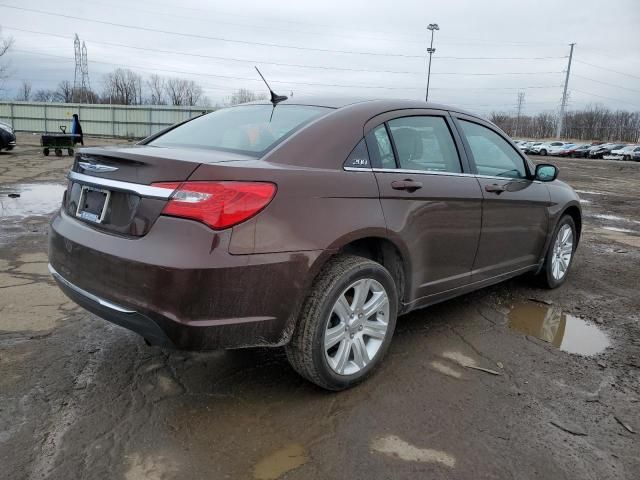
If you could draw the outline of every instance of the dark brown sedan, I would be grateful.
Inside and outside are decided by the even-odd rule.
[[[495,125],[457,109],[415,101],[340,101],[295,99],[273,105],[267,101],[220,110],[171,128],[128,148],[84,148],[76,156],[61,210],[52,220],[50,236],[50,271],[67,295],[96,315],[141,334],[150,344],[185,349],[210,349],[284,345],[292,365],[300,374],[324,388],[339,390],[363,380],[383,359],[400,315],[527,272],[537,274],[542,284],[552,288],[564,283],[580,236],[582,219],[578,197],[570,187],[558,180],[555,166],[532,164]]]

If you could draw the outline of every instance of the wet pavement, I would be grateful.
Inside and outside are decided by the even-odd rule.
[[[560,165],[561,177],[580,190],[586,217],[583,237],[567,284],[554,291],[539,290],[531,280],[521,277],[400,318],[388,357],[379,372],[361,386],[342,393],[327,393],[302,380],[290,369],[280,348],[199,353],[174,352],[146,346],[137,335],[102,321],[72,304],[52,283],[46,269],[46,225],[49,201],[62,192],[46,185],[62,185],[71,159],[41,157],[34,137],[21,135],[15,153],[0,155],[0,198],[13,191],[21,194],[8,215],[0,211],[0,479],[8,479],[225,479],[539,478],[639,479],[640,473],[640,395],[640,233],[639,164],[610,161],[547,159]],[[43,200],[28,206],[35,191]]]

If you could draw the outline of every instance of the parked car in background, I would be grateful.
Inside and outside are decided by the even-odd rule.
[[[575,146],[575,144],[571,143],[564,143],[563,145],[557,146],[553,146],[549,148],[548,155],[553,156],[566,156],[566,152]]]
[[[346,389],[365,379],[383,361],[400,315],[531,271],[545,287],[556,288],[566,280],[581,233],[582,217],[578,196],[569,185],[557,179],[558,169],[551,164],[533,164],[498,127],[472,114],[422,101],[376,100],[276,99],[273,104],[267,100],[218,110],[160,132],[131,147],[81,149],[68,175],[69,183],[59,211],[52,217],[49,238],[49,270],[63,291],[85,309],[142,335],[152,344],[183,349],[202,350],[263,346],[284,347],[292,367],[308,380],[330,390]]]
[[[631,160],[632,155],[634,151],[640,150],[640,146],[636,145],[628,145],[620,149],[615,149],[611,151],[609,155],[604,155],[603,159],[614,160],[622,160],[626,161]]]
[[[549,150],[553,147],[561,146],[566,142],[555,141],[553,142],[545,142],[535,146],[531,149],[530,153],[544,156],[548,155]]]
[[[637,149],[633,151],[631,158],[631,160],[638,161],[640,161],[640,149]]]
[[[621,149],[627,145],[625,144],[617,144],[608,143],[592,147],[589,152],[589,158],[596,159],[602,159],[605,155],[609,155],[613,150]]]
[[[593,144],[583,144],[581,145],[576,145],[570,149],[566,152],[568,156],[575,158],[584,158],[588,157],[590,147],[593,147]]]
[[[13,149],[16,145],[16,140],[15,133],[11,125],[7,124],[3,122],[0,122],[0,151],[5,150],[9,151]]]
[[[528,142],[523,151],[528,154],[532,153],[532,149],[537,146],[542,144],[544,142],[540,142],[533,141],[529,142]]]

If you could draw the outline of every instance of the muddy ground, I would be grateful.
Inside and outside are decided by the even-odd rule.
[[[0,479],[227,479],[387,479],[391,478],[504,479],[640,479],[640,433],[640,406],[640,163],[553,159],[561,167],[561,177],[581,192],[586,228],[567,284],[554,291],[539,290],[528,278],[517,279],[402,317],[384,367],[364,385],[339,394],[322,391],[295,375],[280,350],[261,349],[200,354],[174,352],[146,346],[140,337],[92,316],[67,300],[52,283],[46,269],[47,220],[59,202],[70,158],[42,157],[35,136],[19,135],[17,150],[0,158]],[[19,200],[7,195],[22,191]]]

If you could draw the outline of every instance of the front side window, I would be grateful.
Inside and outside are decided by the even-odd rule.
[[[509,143],[496,133],[490,129],[475,123],[459,120],[461,127],[470,147],[474,159],[478,174],[481,175],[514,178],[527,178],[527,172],[523,160]]]
[[[413,170],[461,173],[462,169],[454,141],[444,118],[436,116],[415,116],[392,119],[388,123],[394,142],[398,157],[399,168]]]
[[[325,107],[298,105],[260,105],[245,105],[219,110],[197,118],[173,129],[151,141],[148,145],[164,147],[177,147],[208,148],[254,154],[264,153],[283,139],[311,121],[333,110]]]

